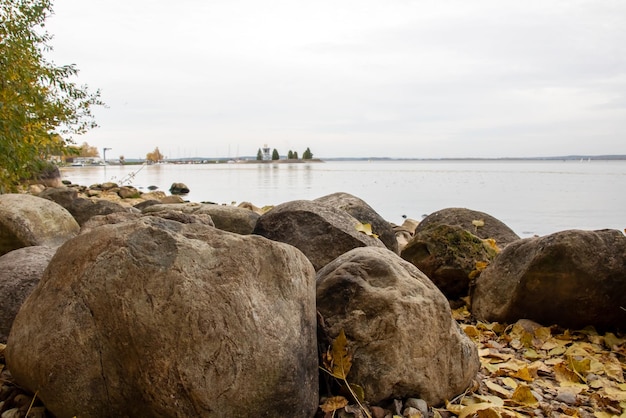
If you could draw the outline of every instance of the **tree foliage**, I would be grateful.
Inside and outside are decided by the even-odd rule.
[[[293,159],[293,151],[291,150],[289,150],[287,156],[288,159]]]
[[[81,157],[100,157],[99,152],[96,146],[92,146],[87,143],[88,142],[83,142],[81,146],[79,147],[78,148],[78,156]]]
[[[264,160],[263,159],[263,154],[260,148],[259,148],[257,152],[256,159],[258,161]]]
[[[49,44],[51,37],[44,29],[46,18],[52,13],[50,0],[0,0],[0,192],[13,191],[19,181],[30,176],[39,169],[47,157],[67,153],[67,145],[72,142],[71,135],[83,133],[96,126],[91,110],[94,105],[101,105],[100,92],[90,93],[86,86],[79,86],[70,80],[79,72],[74,65],[57,66],[45,58],[44,54],[52,50]]]
[[[278,149],[273,149],[272,156],[272,160],[279,160],[280,158],[279,154],[277,150]]]
[[[165,157],[163,155],[160,151],[158,147],[156,147],[153,151],[146,154],[146,159],[147,161],[155,163],[164,160]]]
[[[307,148],[303,153],[302,158],[305,160],[309,160],[313,158],[313,154],[310,150],[308,146]]]

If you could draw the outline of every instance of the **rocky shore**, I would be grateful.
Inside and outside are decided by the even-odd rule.
[[[291,201],[272,207],[185,202],[184,197],[109,183],[87,187],[75,185],[31,185],[28,193],[0,195],[0,403],[0,417],[210,416],[343,417],[458,417],[571,416],[604,418],[626,416],[626,338],[626,238],[620,230],[566,231],[542,237],[520,239],[510,228],[488,214],[465,208],[444,208],[419,222],[409,219],[402,225],[391,225],[363,200],[341,192],[310,201]]]

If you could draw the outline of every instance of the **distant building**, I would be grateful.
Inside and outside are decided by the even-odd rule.
[[[271,156],[270,147],[269,148],[267,144],[264,144],[262,148],[262,152],[263,158],[264,161],[268,161],[271,160]]]

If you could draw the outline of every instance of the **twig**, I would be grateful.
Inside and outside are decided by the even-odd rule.
[[[33,396],[32,400],[27,411],[25,415],[27,418],[33,406],[38,393],[38,389]]]

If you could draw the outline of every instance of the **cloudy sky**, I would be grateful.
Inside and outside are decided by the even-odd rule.
[[[108,108],[95,111],[100,127],[75,140],[110,149],[106,157],[140,158],[157,147],[170,158],[187,156],[230,157],[253,155],[264,143],[284,154],[291,149],[301,154],[309,146],[316,157],[500,157],[584,154],[626,154],[626,1],[620,0],[470,0],[320,0],[313,2],[281,0],[88,0],[54,0],[54,15],[48,19],[47,29],[54,37],[52,59],[57,65],[74,63],[79,67],[79,82],[100,90]]]

